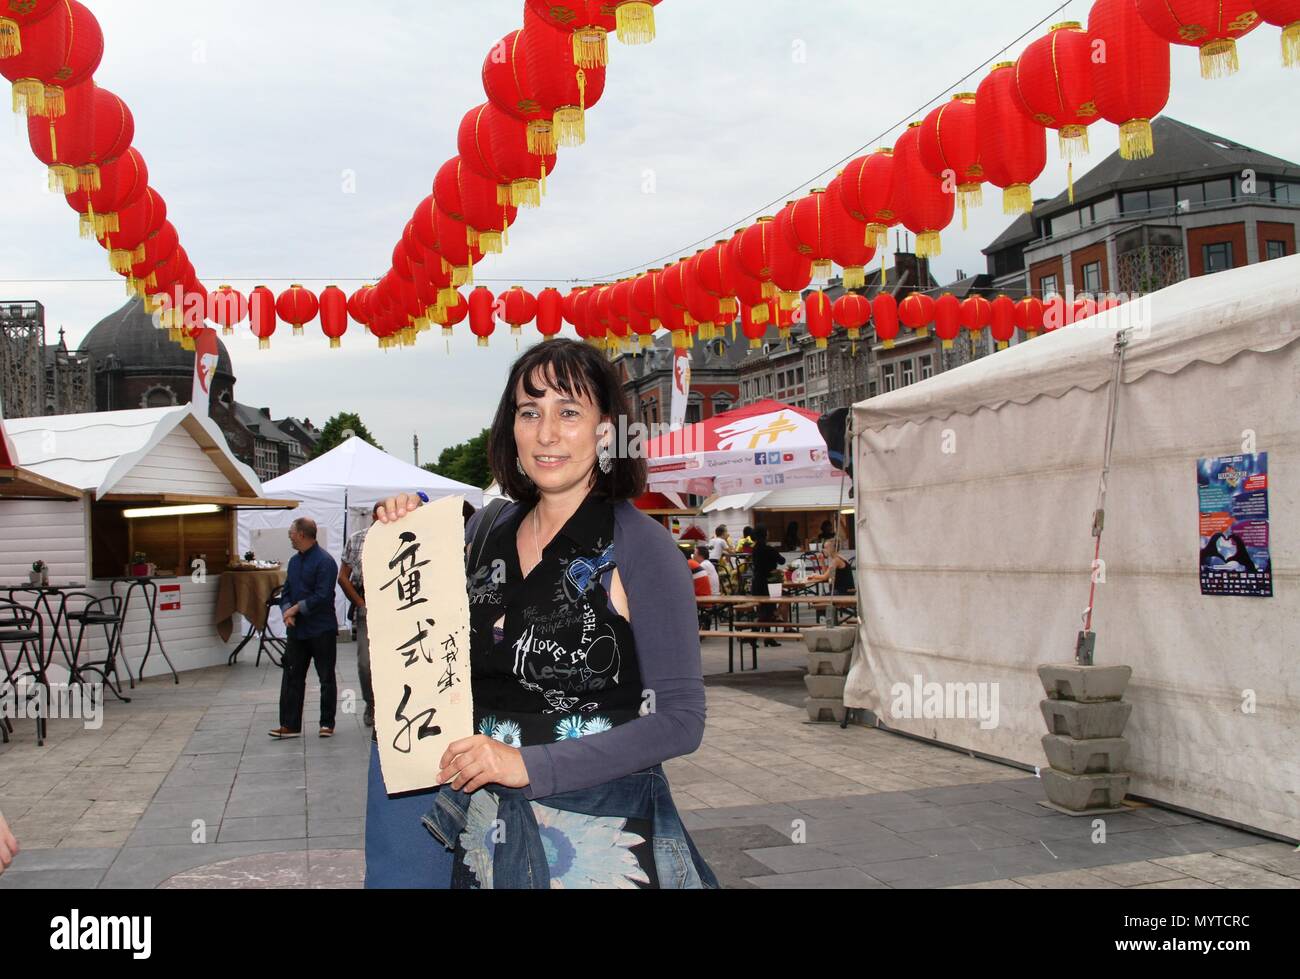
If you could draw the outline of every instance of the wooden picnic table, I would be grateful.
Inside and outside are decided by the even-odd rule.
[[[752,668],[757,670],[757,647],[759,638],[774,638],[779,635],[800,641],[803,633],[786,631],[797,628],[792,623],[762,622],[761,627],[773,630],[767,633],[737,629],[735,617],[736,608],[751,605],[765,605],[794,607],[797,623],[797,605],[825,606],[830,611],[832,624],[839,625],[841,612],[848,618],[857,611],[857,596],[812,595],[775,597],[750,595],[728,596],[696,596],[697,607],[724,607],[728,614],[728,628],[724,630],[704,629],[700,631],[700,638],[728,638],[728,673],[734,672],[735,642],[742,643],[741,668],[743,673],[743,644],[750,643],[752,650]]]

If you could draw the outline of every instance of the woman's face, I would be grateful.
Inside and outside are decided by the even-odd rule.
[[[542,493],[561,493],[580,485],[589,487],[597,457],[599,426],[603,420],[598,407],[585,395],[569,396],[551,389],[543,375],[533,374],[532,386],[543,391],[540,397],[530,395],[521,379],[515,391],[516,410],[514,424],[514,435],[520,461],[526,474]]]

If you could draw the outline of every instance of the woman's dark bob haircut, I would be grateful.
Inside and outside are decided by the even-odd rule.
[[[557,339],[540,343],[524,352],[512,365],[489,435],[488,456],[491,472],[504,494],[521,503],[535,503],[539,497],[536,485],[516,467],[519,456],[513,432],[517,407],[515,393],[522,379],[524,391],[532,397],[542,397],[545,388],[572,398],[588,398],[611,423],[614,434],[632,422],[628,400],[612,364],[595,349],[583,342],[567,339]],[[610,443],[612,470],[607,475],[594,466],[593,495],[614,502],[633,499],[645,493],[647,476],[645,459],[627,457],[621,453],[616,439]]]

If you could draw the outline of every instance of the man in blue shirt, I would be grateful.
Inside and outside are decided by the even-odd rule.
[[[337,694],[335,670],[337,651],[337,622],[334,602],[338,571],[337,563],[317,542],[317,525],[310,518],[295,519],[288,536],[296,553],[289,561],[281,599],[281,609],[286,627],[287,641],[283,664],[280,704],[280,726],[268,733],[276,739],[300,737],[308,666],[313,659],[321,688],[321,715],[319,736],[330,737],[334,734]]]

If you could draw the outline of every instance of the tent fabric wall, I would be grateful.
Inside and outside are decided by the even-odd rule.
[[[1136,329],[1121,390],[1102,550],[1106,573],[1096,596],[1097,664],[1131,664],[1131,793],[1295,839],[1300,835],[1300,428],[1300,259],[1284,259],[1179,284],[1149,298],[1149,329]],[[1071,662],[1088,597],[1094,546],[1090,531],[1102,461],[1117,314],[1112,313],[855,407],[860,644],[845,691],[846,706],[870,708],[889,727],[1029,765],[1044,765],[1038,664]],[[1270,537],[1274,598],[1202,597],[1199,584],[1197,459],[1244,452],[1252,435],[1257,451],[1269,453]],[[987,730],[974,718],[919,716],[894,696],[896,683],[912,687],[918,675],[925,682],[998,684],[999,724]]]
[[[239,516],[238,547],[241,555],[249,550],[253,530],[287,529],[297,517],[308,517],[318,522],[327,551],[339,562],[349,534],[369,524],[369,513],[376,502],[401,493],[424,491],[432,500],[450,496],[462,496],[478,509],[483,504],[484,491],[420,469],[353,437],[325,455],[265,485],[265,492],[273,498],[301,500],[299,507],[292,511],[242,511]],[[341,589],[336,589],[335,603],[340,628],[346,627],[348,603]]]

